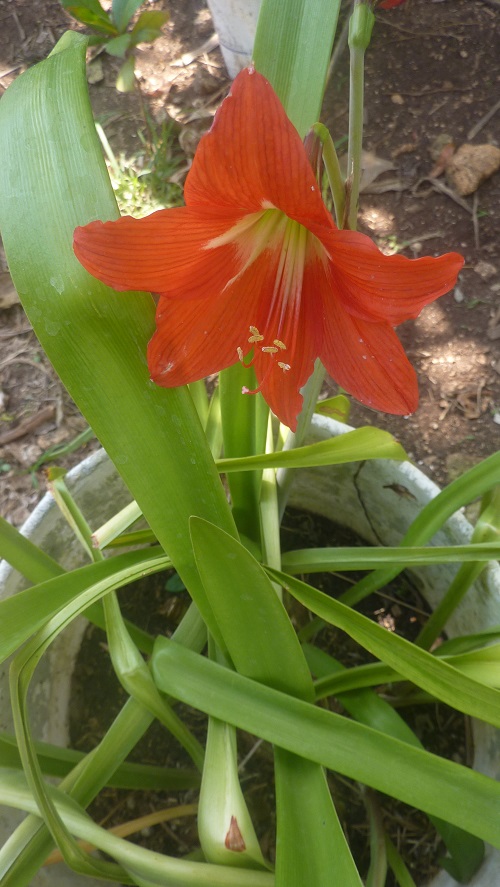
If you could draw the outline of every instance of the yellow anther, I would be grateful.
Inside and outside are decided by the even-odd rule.
[[[237,348],[237,352],[239,360],[242,362],[243,362],[244,358],[244,354],[242,348],[238,346]]]
[[[273,346],[266,346],[261,349],[263,353],[265,353],[274,354],[278,352],[278,348],[277,348]]]
[[[277,339],[274,340],[274,345],[278,347],[278,348],[282,350],[286,350],[286,345],[281,341]]]
[[[254,326],[250,326],[249,329],[252,335],[249,337],[248,341],[251,343],[262,341],[264,338],[259,332],[257,328]]]
[[[282,372],[288,372],[290,369],[291,368],[289,364],[282,362],[278,362],[278,366],[284,371]]]

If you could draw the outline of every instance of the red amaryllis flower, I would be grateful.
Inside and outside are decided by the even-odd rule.
[[[393,328],[406,319],[416,317],[424,305],[453,288],[464,259],[456,254],[410,260],[400,256],[385,257],[365,234],[337,229],[325,206],[301,140],[268,82],[251,67],[239,73],[209,132],[201,140],[185,186],[185,206],[156,212],[138,221],[127,216],[112,222],[93,222],[75,231],[75,253],[88,272],[118,290],[148,290],[160,295],[156,318],[157,329],[148,347],[148,363],[153,381],[167,387],[193,382],[241,360],[253,364],[263,397],[280,420],[294,430],[303,399],[299,391],[310,375],[318,356],[337,383],[365,404],[387,412],[406,414],[415,410],[418,402],[417,381]]]

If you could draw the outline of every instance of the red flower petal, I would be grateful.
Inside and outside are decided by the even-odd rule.
[[[321,278],[324,283],[324,272],[319,261],[311,261],[305,265],[301,297],[285,307],[282,325],[278,327],[284,303],[280,303],[280,312],[269,318],[269,306],[271,305],[275,278],[267,281],[271,286],[268,293],[262,293],[259,318],[256,325],[269,345],[278,340],[287,345],[285,350],[280,349],[273,355],[260,351],[256,352],[255,369],[262,394],[275,415],[294,432],[303,401],[300,390],[313,372],[315,359],[320,353],[323,334],[323,322],[321,298]]]
[[[403,4],[406,0],[382,0],[378,6],[382,9],[390,9],[398,6]]]
[[[281,301],[276,302],[276,312],[271,311],[276,280],[279,255],[266,250],[249,269],[220,295],[209,299],[184,301],[161,297],[156,318],[157,329],[149,344],[148,361],[152,379],[158,384],[169,387],[185,384],[214,373],[235,363],[240,347],[246,358],[253,351],[255,355],[254,365],[259,387],[268,404],[279,419],[293,429],[303,403],[299,390],[311,375],[322,337],[321,312],[316,276],[306,269],[302,299],[296,303],[296,313],[291,305],[283,313]],[[250,342],[250,327],[255,328],[263,338],[257,343]],[[273,344],[280,335],[290,347],[283,350]]]
[[[269,274],[269,252],[259,258],[244,275],[220,294],[213,293],[211,298],[197,299],[186,301],[162,297],[158,306],[156,318],[157,329],[148,346],[148,362],[152,380],[165,387],[172,387],[193,382],[234,364],[238,359],[238,347],[248,354],[252,346],[248,342],[250,325],[255,325],[258,314],[258,304]]]
[[[184,190],[185,201],[188,206],[242,207],[247,212],[253,212],[271,205],[282,210],[291,218],[299,220],[309,219],[327,228],[335,227],[326,208],[299,135],[286,115],[280,102],[267,80],[250,67],[240,73],[232,84],[231,91],[218,110],[211,129],[200,141]]]
[[[331,257],[332,288],[346,310],[351,314],[369,321],[384,321],[394,326],[406,320],[417,317],[425,305],[451,290],[456,282],[457,276],[464,263],[463,257],[456,253],[449,253],[436,258],[430,257],[411,259],[401,256],[385,256],[368,237],[360,233],[348,231],[337,231],[321,238]]]
[[[392,327],[386,323],[368,323],[360,318],[350,316],[335,299],[330,299],[326,311],[325,333],[321,358],[328,372],[348,393],[367,406],[389,413],[404,415],[414,412],[418,405],[418,386],[415,372],[407,359],[403,348]]]
[[[177,298],[204,298],[218,293],[239,268],[236,250],[232,244],[213,250],[203,249],[208,241],[223,234],[241,218],[241,212],[211,208],[190,209],[183,207],[155,212],[142,220],[126,216],[115,221],[103,223],[97,221],[76,229],[74,236],[74,250],[78,259],[91,274],[116,290],[143,290],[161,293]]]

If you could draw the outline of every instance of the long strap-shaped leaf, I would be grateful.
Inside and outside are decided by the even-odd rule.
[[[153,852],[116,836],[94,823],[70,797],[52,787],[48,787],[48,793],[56,808],[74,834],[117,858],[125,870],[132,874],[135,880],[127,883],[152,884],[156,887],[273,887],[274,880],[272,875],[268,873],[177,859]],[[2,771],[0,785],[0,803],[37,814],[36,804],[27,788],[25,778],[19,773]]]
[[[184,702],[251,732],[294,753],[305,757],[448,821],[500,848],[500,824],[498,814],[500,802],[500,786],[495,780],[427,752],[422,751],[365,726],[265,686],[221,667],[165,639],[158,639],[153,660],[153,669],[159,688]]]
[[[294,630],[283,606],[261,566],[239,542],[208,522],[193,517],[191,521],[191,531],[195,553],[206,594],[231,656],[239,672],[306,700],[315,698],[311,676]],[[310,880],[318,887],[331,884],[334,872],[343,887],[359,887],[361,883],[335,811],[323,772],[316,762],[302,759],[277,747],[275,751],[276,767],[277,833],[276,886],[299,887]],[[296,855],[297,844],[308,851]]]
[[[450,664],[434,656],[394,633],[388,631],[361,614],[305,583],[271,568],[266,568],[270,577],[279,582],[298,600],[321,618],[346,632],[363,647],[403,676],[440,700],[464,713],[485,721],[500,728],[500,692],[477,681],[460,672]]]
[[[335,33],[341,0],[317,0],[313,3],[308,0],[264,0],[260,13],[254,49],[254,58],[257,69],[269,79],[280,98],[290,118],[302,136],[319,119],[333,40]]]
[[[0,183],[0,227],[13,279],[27,313],[43,347],[79,407],[112,458],[161,543],[174,562],[186,585],[198,581],[186,525],[190,514],[198,514],[234,532],[230,512],[192,400],[186,389],[161,389],[150,383],[145,358],[146,346],[154,328],[154,302],[147,294],[117,294],[93,279],[78,263],[71,248],[74,228],[93,219],[113,219],[118,213],[95,132],[85,81],[85,39],[74,33],[67,33],[50,57],[17,79],[3,98],[0,108],[0,154],[3,162]]]

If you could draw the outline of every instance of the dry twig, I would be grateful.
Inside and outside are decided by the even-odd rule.
[[[7,444],[31,432],[45,422],[51,419],[55,416],[56,408],[53,404],[41,410],[33,416],[19,423],[15,428],[11,429],[0,436],[0,446]]]

